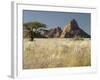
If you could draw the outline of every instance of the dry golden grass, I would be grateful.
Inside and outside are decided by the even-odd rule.
[[[81,40],[65,39],[53,38],[55,39],[36,39],[33,41],[29,41],[28,39],[24,39],[24,51],[23,55],[24,53],[23,62],[23,68],[26,69],[32,69],[43,68],[47,68],[64,67],[74,67],[78,66],[76,67],[83,66],[90,66],[91,64],[91,43],[89,42],[92,42],[88,39]]]

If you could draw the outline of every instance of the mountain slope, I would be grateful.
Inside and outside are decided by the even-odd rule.
[[[43,35],[46,37],[51,38],[59,38],[62,32],[62,30],[59,26],[54,28],[53,28],[47,31],[48,30],[45,31]]]
[[[72,20],[66,25],[65,26],[62,33],[60,37],[63,38],[69,38],[78,37],[76,36],[86,38],[90,38],[90,35],[88,34],[80,28],[79,27],[77,21],[74,19]]]

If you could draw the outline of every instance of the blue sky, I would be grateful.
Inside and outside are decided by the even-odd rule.
[[[48,25],[46,26],[50,28],[59,26],[63,29],[66,24],[73,19],[75,19],[77,22],[80,28],[82,29],[89,34],[91,34],[91,14],[89,13],[77,13],[71,12],[73,13],[69,12],[60,12],[46,11],[36,11],[32,10],[34,11],[30,10],[24,10],[23,13],[23,21],[24,23],[32,21],[37,21],[41,22]]]

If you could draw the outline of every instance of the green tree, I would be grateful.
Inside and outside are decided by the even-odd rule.
[[[46,24],[36,21],[32,22],[24,23],[24,25],[23,25],[25,29],[29,31],[30,32],[30,36],[32,42],[33,41],[34,35],[35,33],[39,33],[39,29],[42,28],[46,28]]]

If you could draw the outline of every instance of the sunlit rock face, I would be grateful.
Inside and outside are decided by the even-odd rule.
[[[85,38],[90,38],[90,35],[89,35],[79,27],[77,21],[74,19],[72,20],[66,25],[65,26],[62,33],[60,37],[63,38],[72,38],[77,36]]]

